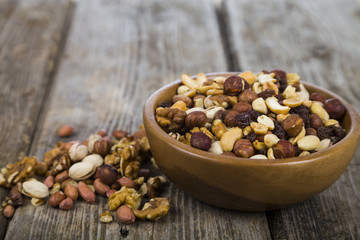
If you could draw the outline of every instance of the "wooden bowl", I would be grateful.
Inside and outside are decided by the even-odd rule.
[[[343,127],[347,129],[347,136],[335,145],[327,149],[307,156],[282,159],[269,159],[263,160],[242,158],[219,155],[197,149],[186,145],[170,137],[158,124],[154,116],[155,108],[164,101],[171,100],[181,82],[179,80],[163,87],[150,96],[145,105],[143,116],[146,131],[154,158],[161,171],[175,184],[195,198],[210,204],[224,208],[247,211],[260,211],[278,209],[307,199],[325,190],[337,180],[345,170],[352,158],[357,147],[360,134],[360,118],[355,109],[345,100],[333,93],[310,84],[304,83],[309,92],[319,92],[329,97],[335,97],[341,100],[347,111],[342,123]],[[210,78],[220,76],[229,76],[235,73],[212,73],[206,75]]]

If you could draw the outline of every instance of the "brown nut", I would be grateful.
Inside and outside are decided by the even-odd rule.
[[[133,212],[130,208],[125,205],[122,205],[116,212],[117,216],[119,219],[121,223],[127,224],[131,224],[135,222],[135,216]]]
[[[48,204],[52,207],[58,207],[60,203],[61,202],[65,199],[65,195],[62,191],[58,191],[56,192],[52,195],[50,197],[48,201]]]
[[[49,176],[45,179],[44,184],[49,188],[51,188],[54,184],[54,177],[51,175]]]
[[[73,206],[73,200],[71,198],[67,198],[65,199],[62,201],[61,201],[59,205],[60,209],[65,210],[70,210]]]
[[[306,127],[305,132],[306,130],[305,135],[313,135],[317,136],[317,131],[313,128],[307,128]]]
[[[293,144],[286,140],[280,139],[277,144],[276,143],[273,147],[273,151],[275,158],[286,158],[293,157],[295,156],[295,152]]]
[[[107,135],[107,131],[103,129],[101,129],[96,133],[99,135],[102,137],[108,136]]]
[[[70,137],[74,132],[74,128],[72,126],[68,125],[65,125],[59,129],[58,134],[61,137]]]
[[[224,151],[221,155],[229,156],[233,157],[237,157],[236,156],[233,152],[228,151]]]
[[[316,92],[312,93],[310,96],[310,100],[314,101],[318,101],[324,103],[327,98],[323,94]]]
[[[77,186],[79,192],[81,197],[87,202],[91,204],[95,202],[96,197],[95,194],[84,182],[80,181]]]
[[[174,95],[172,99],[173,101],[173,103],[175,103],[179,101],[183,101],[186,105],[187,108],[191,108],[193,106],[193,102],[191,98],[187,96],[183,95]]]
[[[104,157],[109,153],[110,153],[111,149],[110,142],[105,139],[100,139],[94,142],[94,146],[93,150],[95,154],[96,153]]]
[[[116,190],[120,190],[121,188],[120,182],[119,184],[117,181],[113,183],[110,187],[112,189]]]
[[[15,207],[21,206],[22,205],[24,201],[23,200],[22,194],[19,190],[19,187],[16,185],[12,187],[9,193],[9,199],[11,200],[11,204],[9,204]]]
[[[256,99],[258,98],[258,95],[253,91],[249,89],[244,90],[241,94],[240,94],[238,98],[239,102],[246,102],[250,104]]]
[[[324,107],[330,116],[331,120],[332,119],[340,120],[345,113],[345,107],[338,98],[331,98],[331,99],[327,99],[324,103]]]
[[[99,195],[105,196],[107,191],[111,190],[109,189],[111,188],[107,185],[102,183],[98,177],[94,182],[93,185],[95,189],[96,193],[101,194]]]
[[[282,125],[284,129],[290,137],[294,137],[298,135],[301,131],[303,127],[304,123],[303,124],[303,119],[298,116],[300,115],[294,114],[290,114],[287,118],[286,117],[282,123]]]
[[[56,175],[55,179],[55,183],[61,183],[68,179],[69,177],[68,170],[66,170],[62,172],[57,175]]]
[[[116,192],[118,191],[114,189],[112,189],[106,192],[106,194],[107,198],[111,198],[109,197]]]
[[[225,116],[224,123],[229,127],[233,127],[237,126],[237,122],[236,124],[235,117],[240,113],[236,111],[231,110],[233,111],[231,111],[227,112]]]
[[[150,169],[144,168],[142,168],[139,170],[138,177],[144,177],[146,181],[150,176],[151,172]]]
[[[7,218],[12,218],[14,214],[15,210],[15,208],[13,206],[9,205],[8,205],[4,208],[3,213],[3,215]]]
[[[239,95],[244,90],[249,88],[249,84],[246,82],[244,78],[234,75],[229,77],[224,81],[223,88],[224,86],[224,90],[228,95],[233,96]]]
[[[128,188],[134,188],[135,186],[135,185],[134,181],[128,178],[124,177],[121,178],[116,181],[122,186],[126,186]]]
[[[126,131],[121,130],[117,129],[119,130],[114,130],[113,133],[112,133],[115,138],[119,140],[126,137],[128,134]]]
[[[40,176],[45,175],[48,169],[48,165],[44,162],[37,161],[35,168],[35,174]]]
[[[233,107],[232,110],[236,111],[240,113],[247,112],[251,110],[252,110],[252,106],[249,103],[245,102],[240,102],[236,103]]]
[[[81,144],[81,142],[77,141],[72,141],[64,143],[60,146],[60,148],[65,150],[68,151],[69,151],[72,145],[76,143]],[[85,143],[84,145],[86,145]]]
[[[190,140],[192,148],[193,147],[207,151],[211,146],[212,141],[210,137],[209,137],[204,133],[200,132],[196,132],[191,135],[191,140]]]
[[[113,166],[109,164],[105,164],[100,167],[99,173],[99,177],[102,183],[107,184],[105,185],[110,185],[116,181],[118,176],[118,171]]]
[[[255,152],[252,144],[250,140],[244,139],[240,139],[235,142],[233,150],[236,156],[241,157],[248,158],[254,155]]]
[[[196,112],[192,112],[186,116],[185,121],[185,125],[189,128],[191,129],[195,127],[200,127],[198,128],[205,126],[205,125],[207,122],[207,117],[205,113],[200,111],[194,111]]]
[[[313,113],[309,115],[310,125],[313,128],[317,129],[321,126],[323,126],[323,120],[315,113]]]
[[[78,194],[78,189],[73,185],[70,184],[66,186],[65,189],[65,194],[67,198],[70,198],[74,200],[77,200],[78,196],[79,192]]]

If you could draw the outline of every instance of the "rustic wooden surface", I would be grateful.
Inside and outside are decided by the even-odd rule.
[[[299,73],[305,81],[312,82],[330,89],[352,102],[356,108],[360,110],[360,48],[360,4],[356,0],[316,1],[262,1],[255,3],[249,0],[220,2],[207,0],[198,1],[122,0],[91,0],[74,2],[75,7],[68,1],[50,1],[0,0],[0,135],[0,166],[4,165],[26,154],[36,156],[40,159],[60,139],[55,133],[62,124],[72,124],[77,131],[71,139],[83,139],[100,129],[112,130],[120,127],[133,133],[142,121],[142,107],[147,97],[159,87],[178,78],[181,73],[195,74],[200,71],[209,72],[232,70],[248,70],[259,71],[263,69],[281,68]],[[168,215],[157,223],[141,221],[129,226],[115,222],[108,224],[99,223],[99,214],[106,209],[107,199],[98,196],[95,204],[90,205],[82,201],[76,201],[74,209],[68,212],[53,209],[48,206],[32,207],[29,201],[16,211],[14,218],[9,221],[0,216],[0,237],[8,239],[103,239],[122,238],[120,229],[125,228],[129,231],[128,239],[360,239],[360,176],[360,150],[346,171],[332,187],[314,198],[286,209],[263,213],[245,213],[220,209],[200,202],[169,183],[163,195],[171,198],[171,209]],[[6,196],[7,191],[0,189],[0,201]]]
[[[251,1],[241,1],[231,0],[224,4],[224,15],[226,19],[231,50],[237,66],[243,70],[256,70],[280,68],[299,73],[303,80],[328,88],[349,101],[360,111],[360,46],[360,5],[358,1],[346,0],[327,1],[323,0],[290,1],[286,0],[276,1],[262,1],[256,4]],[[324,192],[309,200],[289,208],[277,211],[267,212],[267,217],[271,233],[273,239],[360,239],[360,151],[358,150],[349,167],[336,183]]]

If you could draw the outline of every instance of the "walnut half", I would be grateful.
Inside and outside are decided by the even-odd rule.
[[[170,204],[168,198],[154,198],[145,204],[142,210],[134,210],[134,213],[136,217],[141,219],[142,220],[149,219],[147,220],[156,221],[158,220],[167,214],[169,209]]]

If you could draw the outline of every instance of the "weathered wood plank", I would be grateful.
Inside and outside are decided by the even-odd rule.
[[[0,87],[0,124],[1,128],[0,135],[0,167],[4,167],[7,163],[16,161],[27,153],[35,128],[36,121],[47,89],[52,71],[51,67],[57,52],[60,41],[62,29],[64,24],[69,1],[65,0],[49,3],[45,1],[38,0],[34,1],[16,1],[0,0]],[[7,224],[7,220],[0,213],[0,239],[4,236]],[[9,192],[1,187],[0,192],[0,201],[2,201]]]
[[[277,68],[297,72],[307,81],[320,85],[335,92],[351,102],[356,108],[360,110],[360,49],[358,44],[360,40],[360,3],[352,0],[342,1],[290,1],[286,0],[276,1],[263,1],[255,3],[251,1],[237,1],[231,0],[224,3],[224,15],[228,24],[228,36],[230,40],[233,55],[242,70],[250,70],[257,71]],[[358,239],[360,235],[360,201],[360,180],[358,172],[360,171],[360,151],[358,150],[356,155],[347,170],[335,184],[323,193],[309,200],[286,209],[267,213],[269,223],[273,239]]]
[[[84,139],[101,128],[111,131],[115,128],[123,128],[133,132],[142,121],[142,108],[147,97],[159,87],[178,78],[181,73],[195,74],[200,71],[226,71],[226,63],[213,7],[206,1],[159,1],[155,0],[103,1],[92,0],[90,1],[79,1],[74,14],[73,24],[55,83],[50,93],[50,97],[39,131],[35,138],[31,153],[39,157],[59,140],[55,133],[59,126],[66,124],[72,124],[76,130],[75,139]],[[106,199],[98,197],[94,205],[89,205],[82,201],[77,201],[75,208],[67,212],[45,206],[35,208],[29,205],[19,209],[8,229],[6,239],[47,239],[108,239],[121,238],[120,229],[126,227],[129,231],[128,239],[226,239],[241,236],[248,239],[269,239],[270,235],[264,214],[250,214],[228,211],[209,206],[190,197],[170,183],[163,194],[171,198],[171,209],[169,215],[158,222],[139,222],[127,227],[117,221],[109,224],[101,224],[98,215],[106,209]]]

